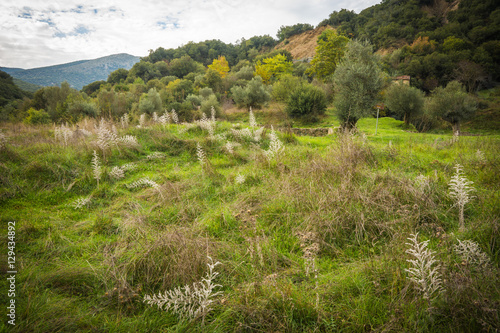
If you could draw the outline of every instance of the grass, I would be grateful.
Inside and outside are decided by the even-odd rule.
[[[95,136],[69,142],[67,146],[55,140],[51,126],[1,125],[8,138],[6,148],[0,151],[0,215],[3,243],[7,245],[7,222],[15,219],[17,260],[16,327],[0,324],[14,332],[76,332],[80,331],[117,332],[309,332],[420,331],[424,332],[500,330],[498,310],[500,304],[499,187],[500,182],[498,149],[500,142],[498,131],[481,136],[464,136],[454,143],[450,134],[424,134],[405,131],[400,121],[381,117],[375,136],[376,119],[360,119],[357,134],[320,137],[294,137],[289,134],[278,134],[285,147],[284,153],[269,161],[262,152],[269,147],[269,129],[261,143],[233,137],[230,131],[234,122],[248,123],[248,113],[231,112],[225,122],[218,121],[216,134],[226,134],[228,140],[239,143],[232,156],[224,149],[225,141],[208,141],[208,133],[196,127],[179,132],[180,125],[120,129],[118,135],[135,135],[142,147],[114,149],[100,156],[104,172],[97,188],[91,165]],[[223,287],[206,319],[186,320],[141,302],[144,296],[199,282],[207,272],[207,255],[220,262],[216,283]],[[405,271],[409,267],[406,242],[410,234],[418,232],[442,264],[443,286],[448,291],[428,304],[412,285]],[[476,197],[465,208],[465,230],[458,229],[458,212],[447,192],[455,163],[463,164],[465,176],[474,183]],[[459,240],[473,239],[491,259],[490,267],[478,269],[462,263],[452,250]],[[260,125],[280,124],[280,105],[270,105],[271,110],[253,110]],[[306,274],[307,258],[305,247],[315,242],[319,249],[312,252],[319,275]],[[151,187],[129,189],[126,185],[146,176],[160,185],[161,195]],[[125,178],[116,180],[106,175],[113,167],[133,162],[137,168],[125,172]],[[209,163],[201,167],[196,155],[197,142],[203,147]],[[89,206],[76,210],[71,205],[76,199],[91,196]],[[415,182],[419,175],[427,176],[428,186],[421,190]],[[166,157],[149,161],[146,157],[158,151]],[[238,173],[246,176],[244,184],[235,183]],[[5,289],[0,295],[2,305],[9,301]],[[334,123],[328,114],[319,127]],[[484,152],[484,159],[477,158],[477,150]],[[303,234],[310,238],[304,246]]]

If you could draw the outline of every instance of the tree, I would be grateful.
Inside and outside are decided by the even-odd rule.
[[[281,26],[277,33],[277,36],[280,42],[294,35],[296,35],[313,29],[315,28],[311,25],[306,23],[299,23],[292,26]]]
[[[486,81],[487,76],[481,65],[467,60],[463,60],[458,63],[456,68],[454,72],[455,78],[463,84],[464,84],[468,92],[473,93],[477,90],[479,84]]]
[[[348,129],[354,128],[358,120],[363,117],[369,116],[372,112],[372,108],[376,101],[377,96],[383,84],[382,76],[378,61],[372,50],[372,46],[367,42],[363,42],[356,40],[351,40],[347,45],[346,51],[344,57],[338,66],[333,76],[333,79],[336,92],[334,103],[338,117],[343,128]]]
[[[326,80],[334,73],[337,66],[344,53],[346,45],[349,40],[347,37],[338,34],[333,30],[327,29],[318,37],[316,51],[315,55],[311,62],[311,66],[305,73],[315,74],[320,80]]]
[[[286,56],[282,54],[277,54],[276,56],[264,59],[263,61],[257,61],[255,71],[256,75],[260,76],[264,82],[268,83],[272,80],[275,80],[286,74],[291,74],[293,70],[293,66],[292,62],[287,60]]]
[[[128,73],[128,76],[135,78],[140,78],[145,82],[149,81],[151,79],[158,78],[160,77],[160,73],[152,63],[145,61],[140,60],[142,61],[138,62],[132,66]]]
[[[213,70],[217,72],[220,76],[221,78],[225,78],[230,69],[228,62],[225,57],[226,56],[219,56],[218,59],[214,59],[211,65],[208,65],[208,68]]]
[[[411,87],[408,85],[400,83],[393,83],[387,90],[385,100],[387,106],[390,110],[403,119],[406,125],[410,124],[412,119],[423,112],[424,100],[424,93],[417,88]]]
[[[460,135],[460,124],[465,120],[471,117],[475,112],[477,107],[476,102],[465,90],[463,86],[457,81],[451,81],[445,88],[441,87],[436,88],[432,93],[432,96],[428,105],[427,108],[430,114],[450,123],[452,127],[454,135]]]
[[[112,72],[108,75],[107,82],[112,84],[116,84],[121,82],[123,79],[123,81],[126,80],[129,72],[128,70],[121,68]]]
[[[203,65],[193,60],[189,55],[186,55],[175,59],[170,62],[170,74],[178,77],[182,78],[186,75],[193,72],[204,72],[204,69]]]

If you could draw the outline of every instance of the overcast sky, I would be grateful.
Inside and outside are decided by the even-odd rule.
[[[308,23],[314,26],[328,17],[331,12],[345,8],[358,12],[381,1],[379,0],[170,0],[123,1],[111,0],[74,0],[54,1],[32,0],[0,0],[0,67],[18,67],[26,69],[60,64],[78,60],[91,59],[118,53],[126,53],[138,56],[146,56],[150,49],[154,50],[161,46],[165,48],[175,48],[190,41],[198,42],[210,39],[219,39],[227,43],[234,43],[241,38],[267,34],[275,38],[280,26],[301,23]]]

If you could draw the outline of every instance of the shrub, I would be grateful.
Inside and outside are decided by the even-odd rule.
[[[200,106],[201,104],[201,98],[199,96],[192,94],[191,94],[186,97],[186,102],[189,102],[194,107]]]
[[[149,90],[147,94],[143,94],[140,99],[139,105],[139,109],[141,113],[153,114],[153,112],[157,112],[158,113],[162,111],[162,103],[161,98],[159,94],[156,90],[157,89],[153,88]]]
[[[279,81],[278,81],[273,84],[272,95],[273,98],[278,101],[283,101],[283,102],[287,101],[291,93],[295,88],[301,84],[301,79],[292,75],[288,74],[281,77]]]
[[[49,115],[45,110],[41,109],[42,110],[37,110],[31,107],[28,111],[28,116],[25,118],[24,122],[27,124],[47,124],[51,122],[51,119]]]
[[[215,95],[211,95],[208,99],[202,101],[200,110],[207,115],[207,116],[211,114],[211,110],[213,106],[214,110],[215,108],[216,116],[220,117],[221,113],[221,107]]]
[[[234,100],[236,104],[240,107],[261,107],[270,100],[271,96],[270,92],[267,86],[263,84],[261,76],[255,76],[244,88],[236,86],[230,89]]]
[[[199,96],[203,99],[207,99],[212,95],[214,95],[212,88],[208,87],[204,87],[206,88],[201,88],[199,91]]]
[[[304,84],[297,88],[290,94],[285,111],[293,118],[302,117],[306,118],[307,120],[316,121],[316,117],[325,113],[327,103],[326,96],[323,90],[310,84]]]

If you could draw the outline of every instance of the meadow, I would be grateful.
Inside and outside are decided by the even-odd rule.
[[[16,324],[13,328],[3,317],[3,330],[14,332],[399,332],[496,331],[500,330],[500,246],[499,242],[500,212],[500,135],[491,131],[482,135],[453,138],[450,132],[423,134],[405,129],[400,121],[381,117],[375,136],[376,119],[368,118],[358,121],[358,131],[318,137],[296,136],[285,129],[271,127],[273,116],[264,108],[250,118],[248,110],[235,111],[220,119],[209,116],[192,124],[176,123],[172,112],[155,118],[108,120],[85,119],[72,126],[0,124],[4,137],[0,143],[0,212],[3,255],[7,253],[7,222],[15,220],[16,284]],[[468,202],[464,205],[464,227],[459,227],[459,212],[450,184],[459,163],[463,178],[472,183]],[[320,126],[339,126],[328,114]],[[0,302],[8,305],[7,291],[2,287]],[[412,267],[425,275],[420,281]],[[7,271],[6,260],[2,259],[2,271]]]

